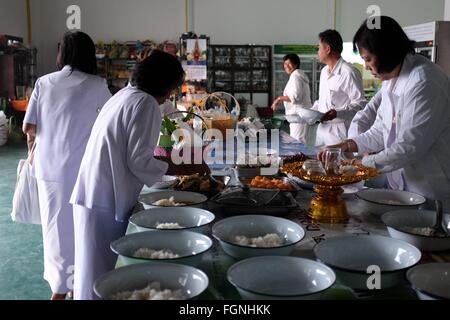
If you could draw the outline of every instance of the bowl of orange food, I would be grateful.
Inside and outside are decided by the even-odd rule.
[[[11,103],[12,108],[16,110],[17,111],[26,112],[27,110],[28,105],[29,101],[27,100],[12,100]]]
[[[295,197],[300,189],[295,182],[291,181],[288,177],[273,177],[261,176],[257,176],[252,179],[248,181],[249,186],[253,188],[270,189],[279,190],[282,192],[288,192],[292,193],[294,197]]]

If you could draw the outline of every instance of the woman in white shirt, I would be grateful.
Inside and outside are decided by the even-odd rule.
[[[158,141],[162,118],[159,107],[169,96],[172,91],[182,83],[184,72],[178,60],[170,54],[160,51],[156,51],[137,65],[131,80],[132,85],[121,90],[105,104],[95,123],[87,145],[71,200],[74,205],[75,237],[76,241],[75,254],[74,297],[78,300],[98,299],[93,291],[94,282],[100,275],[114,269],[117,257],[110,249],[110,242],[124,236],[131,212],[137,201],[144,184],[151,186],[164,175],[168,167],[167,163],[156,160],[153,155]]]
[[[272,104],[272,109],[275,111],[279,104],[283,101],[285,108],[285,115],[291,115],[296,114],[296,108],[299,107],[310,108],[312,104],[311,105],[310,89],[309,84],[310,82],[306,74],[300,70],[300,58],[295,54],[289,54],[283,57],[285,71],[290,77],[284,91],[283,96],[278,97]],[[307,125],[298,123],[290,123],[290,135],[294,138],[305,143],[307,131]]]
[[[348,133],[348,137],[351,138],[355,137],[365,132],[370,129],[375,121],[377,116],[377,112],[381,104],[382,96],[382,92],[380,89],[375,95],[364,108],[364,109],[357,112],[352,121],[349,128]]]
[[[40,210],[43,234],[44,256],[44,278],[48,281],[53,293],[52,299],[63,299],[72,289],[71,279],[73,275],[74,251],[73,211],[69,200],[92,127],[101,108],[111,96],[105,80],[96,76],[96,65],[95,46],[92,40],[86,33],[78,32],[69,32],[64,35],[58,55],[57,64],[60,71],[39,78],[32,94],[25,117],[23,130],[29,137],[29,148],[31,149],[35,139],[36,144],[33,168],[38,185]]]
[[[376,77],[383,81],[382,98],[375,122],[368,131],[352,139],[336,145],[345,151],[358,152],[363,153],[384,150],[376,154],[364,157],[362,163],[367,166],[374,167],[387,174],[389,185],[392,189],[406,190],[418,193],[432,200],[443,200],[444,208],[450,211],[450,79],[441,68],[422,56],[414,54],[413,42],[409,40],[400,25],[390,17],[382,16],[369,18],[360,28],[354,38],[354,47],[365,61],[366,67]],[[379,23],[381,28],[368,28]],[[318,157],[323,159],[323,151]]]

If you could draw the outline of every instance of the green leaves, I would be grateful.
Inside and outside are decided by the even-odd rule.
[[[176,122],[170,119],[166,116],[164,116],[161,127],[161,133],[165,135],[172,135],[172,134],[177,128]],[[193,119],[195,115],[193,113],[189,113],[181,120],[186,123]]]
[[[184,117],[182,121],[185,122],[187,122],[194,118],[195,114],[194,116],[194,113],[189,113],[185,116],[187,117]]]
[[[173,132],[177,129],[176,124],[175,122],[171,120],[166,116],[164,116],[161,127],[161,133],[165,135],[172,135]]]

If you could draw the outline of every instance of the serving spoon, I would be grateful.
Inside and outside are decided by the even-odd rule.
[[[443,228],[442,224],[443,220],[443,216],[442,203],[440,200],[436,200],[435,202],[436,212],[436,221],[433,227],[433,235],[436,236],[447,236],[447,231]]]

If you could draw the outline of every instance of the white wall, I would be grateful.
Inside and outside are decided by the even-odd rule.
[[[63,33],[67,31],[66,22],[68,16],[66,12],[67,7],[72,4],[79,5],[81,9],[81,29],[92,37],[96,41],[101,40],[108,42],[113,40],[124,41],[144,40],[148,39],[160,42],[167,40],[177,40],[185,27],[185,9],[184,0],[130,0],[126,1],[120,0],[33,0],[33,15],[38,22],[34,26],[39,35],[35,40],[39,50],[38,57],[39,68],[37,73],[42,74],[54,70],[57,45]]]
[[[150,39],[159,42],[166,40],[176,40],[185,31],[185,0],[32,0],[33,36],[38,49],[38,73],[42,74],[54,70],[57,46],[62,34],[66,31],[67,7],[72,4],[80,5],[82,30],[90,34],[95,41],[101,40],[108,42],[115,40],[121,41]],[[212,44],[316,44],[317,34],[325,29],[333,27],[333,0],[188,0],[189,28],[199,34],[209,34]],[[445,0],[337,0],[337,28],[343,35],[344,41],[350,41],[360,24],[367,16],[366,10],[369,5],[375,4],[381,6],[382,14],[391,15],[403,25],[408,25],[437,20],[442,20],[444,11]],[[13,8],[24,6],[24,0],[0,0],[0,6],[7,2]],[[23,17],[23,33],[26,29],[25,17]],[[18,23],[22,19],[15,19],[14,24]],[[4,11],[0,9],[0,18]]]
[[[245,44],[249,43],[266,44],[313,44],[317,42],[317,36],[320,31],[332,27],[332,9],[331,0],[227,0],[194,0],[195,33],[210,35],[212,43],[221,44]]]
[[[439,20],[443,20],[444,0],[357,0],[338,0],[338,28],[341,33],[345,41],[351,41],[354,34],[360,25],[368,16],[366,12],[369,5],[378,5],[381,10],[381,14],[390,16],[397,20],[402,26],[406,26]]]
[[[25,0],[0,0],[0,34],[4,34],[21,37],[23,38],[25,43],[27,43],[27,24],[26,7]]]
[[[444,20],[449,21],[450,21],[450,0],[445,0],[445,5]]]

